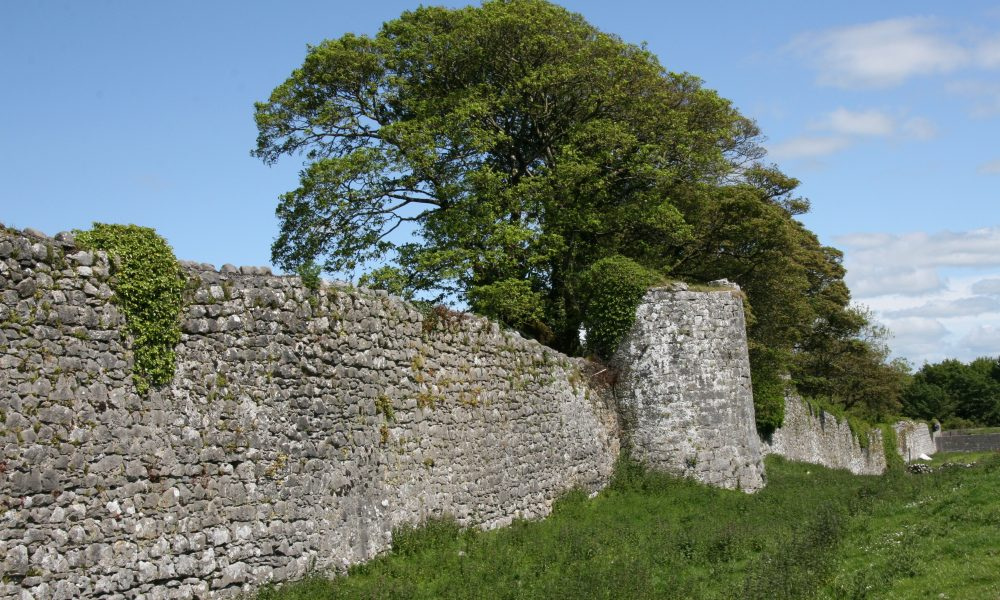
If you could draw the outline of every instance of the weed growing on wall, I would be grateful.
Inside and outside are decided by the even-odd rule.
[[[847,412],[844,408],[828,397],[809,396],[803,398],[813,414],[818,416],[823,412],[830,414],[839,422],[846,422],[851,432],[862,449],[866,449],[870,446],[872,432],[876,426],[858,416]]]
[[[308,262],[301,265],[296,269],[296,273],[300,278],[303,285],[308,289],[314,292],[320,289],[321,283],[321,277],[322,267],[312,262]]]
[[[138,392],[143,395],[150,387],[168,383],[173,377],[176,362],[174,348],[180,339],[179,317],[182,306],[182,293],[185,283],[177,261],[170,246],[151,228],[129,225],[94,223],[92,230],[75,232],[78,245],[84,248],[104,250],[113,258],[116,270],[111,282],[114,292],[113,301],[119,305],[125,317],[127,333],[133,340],[133,379]]]
[[[880,426],[882,433],[883,447],[883,451],[886,458],[887,470],[894,473],[902,472],[906,466],[902,456],[897,452],[898,442],[897,435],[893,426],[888,424],[884,424]]]

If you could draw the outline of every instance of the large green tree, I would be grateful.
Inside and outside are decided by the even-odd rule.
[[[364,283],[427,299],[455,298],[569,353],[580,352],[580,326],[591,327],[596,351],[606,353],[619,334],[584,314],[619,314],[622,308],[594,295],[665,276],[700,281],[729,277],[746,290],[755,381],[770,398],[770,408],[760,411],[769,427],[779,423],[783,373],[803,349],[841,331],[823,325],[837,320],[849,309],[839,252],[822,246],[794,217],[808,209],[808,202],[795,196],[797,181],[760,162],[764,155],[757,126],[694,76],[668,72],[649,51],[596,29],[580,17],[544,0],[495,0],[460,9],[422,7],[384,24],[374,37],[351,34],[310,47],[303,64],[255,110],[259,134],[254,154],[270,164],[289,154],[305,156],[299,187],[283,195],[277,210],[281,231],[272,248],[274,262],[290,271],[316,262],[326,271],[359,274]],[[595,286],[596,278],[620,277],[620,282]]]
[[[275,261],[288,270],[316,260],[328,271],[362,270],[373,261],[387,261],[389,266],[368,271],[368,280],[408,293],[455,294],[473,303],[511,289],[532,306],[519,312],[538,316],[556,345],[573,350],[581,318],[577,289],[583,272],[599,258],[619,253],[623,244],[639,259],[664,265],[662,249],[682,243],[692,234],[679,208],[695,196],[738,175],[740,167],[761,156],[756,126],[693,76],[666,72],[650,52],[595,29],[579,16],[541,0],[513,0],[460,9],[419,8],[385,24],[374,38],[349,34],[310,48],[304,63],[255,110],[259,134],[255,155],[270,163],[289,153],[306,155],[299,188],[284,195],[277,211],[282,231],[272,247]],[[393,237],[404,228],[413,235]]]
[[[980,357],[966,364],[954,359],[924,365],[914,374],[912,382],[903,392],[903,407],[905,414],[922,419],[938,419],[947,427],[982,426],[1000,426],[1000,358]]]

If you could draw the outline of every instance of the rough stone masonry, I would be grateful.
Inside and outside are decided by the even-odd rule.
[[[69,236],[0,228],[0,598],[205,598],[230,596],[265,582],[295,579],[311,569],[342,568],[388,549],[394,527],[449,514],[463,524],[490,527],[547,515],[555,498],[575,487],[596,491],[608,482],[620,447],[619,403],[634,455],[655,467],[689,475],[711,484],[751,491],[763,486],[762,448],[755,434],[742,306],[738,290],[691,292],[682,287],[652,290],[639,308],[636,325],[616,360],[622,374],[612,393],[591,364],[561,354],[478,317],[441,310],[426,316],[404,301],[377,292],[330,284],[311,292],[295,277],[274,277],[267,268],[183,264],[188,285],[174,382],[140,398],[132,385],[130,341],[122,334],[123,317],[112,300],[112,265],[105,253],[81,251]]]
[[[3,455],[0,459],[0,598],[180,598],[224,596],[266,581],[293,579],[314,568],[337,567],[365,560],[388,548],[392,528],[436,515],[451,515],[464,524],[492,527],[548,514],[553,499],[576,486],[595,491],[606,483],[619,452],[615,417],[602,396],[588,388],[585,365],[479,318],[442,311],[432,323],[408,304],[381,294],[330,286],[312,294],[294,278],[270,276],[264,269],[186,265],[189,289],[174,383],[140,398],[131,384],[129,342],[121,333],[122,316],[111,301],[109,258],[75,248],[69,236],[52,239],[9,231],[0,234],[0,415]]]
[[[710,292],[694,292],[679,284],[649,290],[638,308],[634,327],[611,360],[621,373],[616,390],[632,456],[656,469],[689,476],[709,484],[751,492],[764,486],[763,453],[756,430],[742,299],[738,287],[726,285]]]

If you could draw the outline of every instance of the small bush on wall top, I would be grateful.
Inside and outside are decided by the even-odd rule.
[[[588,349],[605,359],[611,356],[634,324],[636,310],[643,296],[648,289],[662,280],[661,276],[626,257],[616,255],[596,261],[584,275],[584,295],[586,308],[583,321],[586,332],[586,341]]]
[[[175,368],[174,348],[180,339],[179,317],[182,306],[182,293],[184,282],[179,266],[171,248],[153,229],[132,225],[94,223],[92,230],[75,232],[78,245],[84,248],[104,250],[113,258],[117,269],[111,283],[114,293],[114,299],[124,313],[128,335],[132,337],[134,358],[133,379],[138,393],[145,394],[150,386],[162,385],[171,381]]]
[[[469,301],[473,311],[499,321],[522,332],[534,337],[543,343],[550,343],[553,333],[544,323],[544,299],[541,293],[532,289],[530,281],[519,279],[508,279],[472,288],[469,293]]]

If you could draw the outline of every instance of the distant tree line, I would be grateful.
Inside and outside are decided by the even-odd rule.
[[[938,419],[945,428],[1000,426],[1000,357],[980,357],[966,364],[953,359],[931,364],[926,364],[917,371],[902,395],[902,408],[905,415],[926,420]]]

